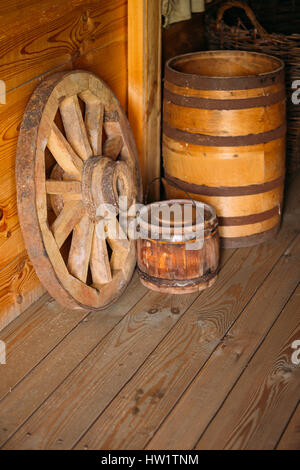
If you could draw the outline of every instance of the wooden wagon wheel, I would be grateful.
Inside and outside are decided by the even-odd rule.
[[[41,281],[52,296],[61,304],[72,309],[101,309],[115,301],[125,289],[132,275],[135,265],[135,252],[134,243],[124,232],[118,219],[120,210],[118,196],[127,196],[128,206],[141,199],[141,189],[135,144],[125,115],[118,101],[106,84],[93,74],[85,71],[72,71],[53,75],[41,83],[32,96],[26,109],[20,131],[17,153],[16,169],[19,219],[28,254]],[[114,211],[98,212],[103,204],[110,204]],[[114,224],[107,223],[107,212]]]

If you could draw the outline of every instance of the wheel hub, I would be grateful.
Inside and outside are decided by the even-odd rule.
[[[89,216],[93,221],[97,221],[103,217],[111,206],[118,216],[120,206],[126,205],[126,208],[121,207],[121,210],[125,209],[133,204],[134,200],[132,191],[133,183],[132,173],[128,169],[124,162],[114,161],[109,158],[102,156],[96,156],[86,161],[83,169],[82,182],[82,199]]]

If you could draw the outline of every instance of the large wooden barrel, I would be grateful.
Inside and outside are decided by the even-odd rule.
[[[214,207],[219,218],[219,229],[222,245],[228,248],[253,245],[272,238],[277,232],[280,225],[283,196],[285,168],[286,105],[284,67],[283,62],[271,56],[241,51],[209,51],[178,56],[166,63],[164,96],[163,151],[165,174],[165,186],[168,199],[186,197],[177,187],[189,192],[194,199],[203,201]]]
[[[153,290],[170,294],[185,294],[203,290],[213,285],[217,277],[219,262],[219,242],[217,217],[214,209],[207,205],[197,203],[196,208],[191,201],[183,200],[172,200],[147,205],[141,211],[139,217],[140,236],[136,242],[136,246],[138,270],[141,281],[145,286]],[[197,213],[201,206],[201,214]],[[189,215],[186,209],[191,209]]]

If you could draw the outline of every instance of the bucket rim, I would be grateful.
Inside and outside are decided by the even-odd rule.
[[[161,241],[172,242],[176,243],[192,241],[198,239],[197,234],[201,229],[204,237],[214,232],[218,226],[218,222],[215,209],[211,206],[201,201],[193,201],[186,199],[170,199],[168,200],[154,202],[143,207],[140,212],[139,219],[140,230],[145,236],[141,238],[150,239],[154,239],[149,234],[152,228],[156,230],[160,238],[154,240]],[[205,211],[209,213],[209,216],[206,220],[204,214],[204,225],[202,218],[198,224],[192,223],[184,226],[184,233],[182,233],[183,225],[172,229],[172,235],[170,235],[170,227],[165,228],[163,225],[156,225],[149,223],[148,218],[149,212],[152,208],[166,206],[171,206],[175,204],[179,204],[183,206],[202,206],[205,215]],[[167,240],[163,237],[168,236]]]

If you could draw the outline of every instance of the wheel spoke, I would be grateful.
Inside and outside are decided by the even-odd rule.
[[[61,247],[73,229],[75,225],[79,222],[82,217],[84,213],[84,209],[82,203],[77,201],[68,201],[59,215],[56,219],[51,226],[51,230],[53,234],[57,244],[59,248]]]
[[[64,181],[50,180],[46,180],[46,190],[47,194],[52,194],[61,195],[69,199],[76,200],[82,200],[81,187],[81,183],[77,181]]]
[[[68,261],[68,269],[70,273],[78,279],[85,283],[87,279],[88,268],[91,254],[92,244],[94,229],[94,224],[92,223],[87,215],[84,215],[81,220],[75,227],[73,231],[72,241]]]
[[[54,122],[52,126],[49,138],[47,144],[47,146],[50,151],[59,165],[66,173],[75,177],[80,180],[81,176],[81,172],[83,165],[82,161],[76,154]]]
[[[119,135],[111,135],[105,142],[103,148],[103,155],[112,159],[112,160],[116,160],[122,149],[123,145],[123,138]]]
[[[97,228],[100,230],[99,224],[96,224],[93,239],[92,250],[90,262],[90,266],[92,275],[93,283],[97,288],[97,286],[101,287],[101,285],[106,284],[112,280],[111,270],[109,260],[106,242],[105,238],[100,234],[102,233],[97,233]]]
[[[107,136],[109,137],[113,135],[118,135],[123,136],[121,127],[119,122],[117,121],[107,121],[105,122],[104,123],[104,129]]]
[[[86,105],[85,116],[85,123],[89,139],[93,152],[94,156],[102,155],[102,140],[103,126],[104,110],[104,106],[98,98],[92,93],[88,90],[87,90],[80,94],[80,98],[84,101]]]
[[[92,156],[92,150],[89,142],[87,133],[83,119],[81,109],[78,100],[77,95],[65,98],[60,104],[60,110],[67,139],[73,148],[82,159],[86,160]]]
[[[126,133],[127,132],[123,133],[122,127],[119,121],[106,121],[103,126],[106,134],[109,138],[117,135],[121,137],[122,139],[122,147],[120,151],[121,159],[121,160],[125,161],[129,164],[127,165],[133,166],[128,145],[128,139],[130,135],[129,131],[127,134],[127,140],[126,137]],[[132,147],[136,144],[132,143]]]
[[[120,249],[128,251],[129,250],[129,246],[130,244],[126,234],[119,223],[119,222],[116,217],[115,219],[112,219],[107,223],[106,228],[107,239],[112,249]]]
[[[107,239],[110,246],[112,250],[112,255],[110,260],[111,270],[116,271],[124,268],[124,264],[130,249],[130,243],[125,233],[119,223],[117,219],[109,221],[106,227]]]

